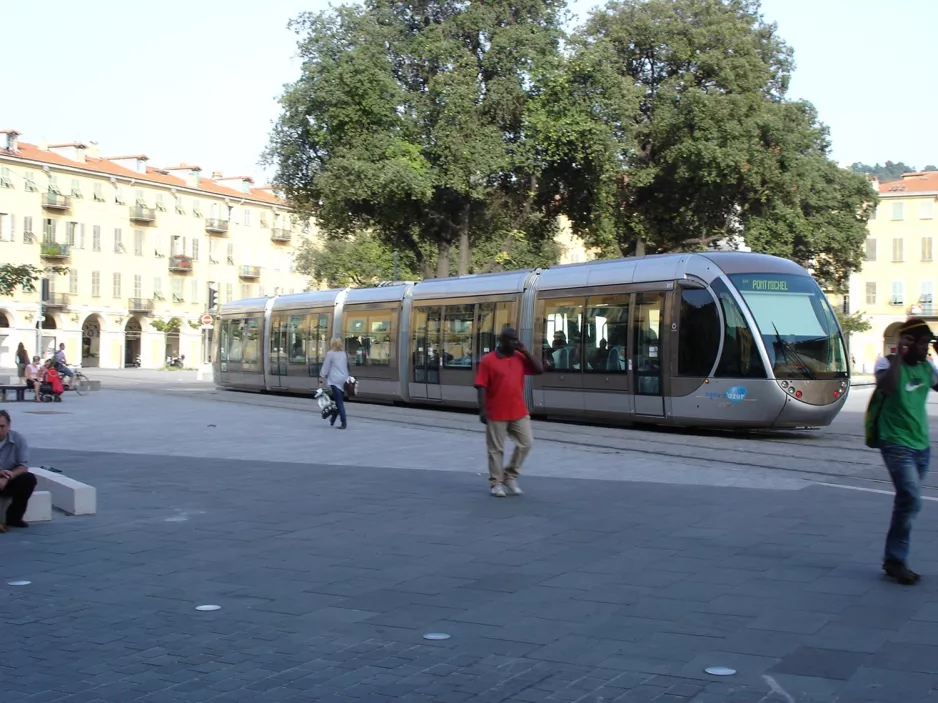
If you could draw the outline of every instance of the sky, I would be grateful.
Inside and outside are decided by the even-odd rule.
[[[301,12],[327,9],[326,0],[164,0],[148,3],[111,0],[7,2],[2,14],[3,36],[0,47],[4,78],[0,109],[0,129],[16,128],[27,142],[97,141],[102,157],[145,153],[154,167],[187,163],[201,166],[205,175],[218,170],[227,176],[250,175],[260,183],[270,174],[258,163],[279,110],[276,100],[286,84],[299,78],[299,64],[295,59],[296,38],[286,24]],[[812,101],[831,132],[833,158],[842,164],[902,161],[916,168],[938,163],[938,141],[932,136],[938,108],[938,78],[934,72],[933,34],[938,24],[938,0],[762,0],[763,13],[795,51],[796,66],[789,97]],[[571,0],[570,9],[581,18],[599,4],[593,0]]]

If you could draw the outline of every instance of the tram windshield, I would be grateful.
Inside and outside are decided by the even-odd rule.
[[[836,318],[827,300],[814,280],[808,276],[769,274],[744,274],[730,276],[753,316],[769,356],[775,377],[779,379],[823,379],[844,378],[849,375],[845,351]]]

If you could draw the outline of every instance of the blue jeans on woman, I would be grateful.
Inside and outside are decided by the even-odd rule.
[[[881,447],[881,452],[895,489],[894,505],[890,528],[886,540],[884,562],[906,564],[909,552],[912,523],[921,508],[921,484],[927,475],[930,459],[930,448],[918,450],[903,446],[884,443]]]
[[[333,399],[336,404],[337,408],[333,413],[330,423],[333,427],[337,418],[341,419],[341,427],[344,428],[347,426],[347,422],[346,413],[344,405],[344,390],[335,385],[331,385],[330,387],[332,391]]]

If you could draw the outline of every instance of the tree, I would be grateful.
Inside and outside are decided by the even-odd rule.
[[[938,171],[938,167],[934,165],[928,164],[930,165],[926,165],[923,169],[923,172],[931,172]]]
[[[51,274],[59,275],[68,273],[68,267],[50,267],[42,268],[31,265],[0,264],[0,296],[13,296],[19,287],[26,293],[35,292],[37,282]]]
[[[861,311],[849,315],[845,315],[842,310],[835,310],[837,319],[844,334],[848,336],[853,333],[860,333],[868,331],[873,328],[871,323],[866,315]]]
[[[852,163],[849,169],[857,173],[872,175],[881,183],[887,183],[900,180],[904,173],[909,173],[916,172],[915,168],[902,162],[897,162],[887,161],[882,165],[878,163],[873,166],[871,166],[858,162]],[[930,170],[927,166],[924,170]]]
[[[620,121],[601,115],[591,121],[591,128],[607,130],[591,139],[597,146],[615,142],[613,157],[594,148],[601,158],[572,162],[573,180],[583,182],[586,195],[567,198],[565,205],[577,232],[590,243],[623,254],[691,250],[742,237],[754,251],[767,250],[810,266],[838,285],[858,264],[869,203],[876,198],[862,178],[837,168],[829,159],[827,133],[810,104],[785,99],[792,67],[792,51],[760,17],[758,0],[621,0],[592,13],[574,46],[568,79],[584,94],[595,90],[597,78],[577,66],[596,64],[596,56],[609,56],[619,77],[638,90],[636,109]],[[827,227],[823,235],[813,235],[809,226],[820,222]]]
[[[451,246],[459,245],[458,273],[470,269],[472,243],[490,236],[477,220],[500,216],[493,208],[511,211],[529,223],[544,222],[523,215],[535,207],[538,175],[534,147],[524,135],[525,114],[536,93],[532,67],[560,61],[560,0],[402,2],[391,0],[369,0],[362,6],[345,6],[320,14],[304,14],[291,25],[301,37],[298,48],[304,60],[301,78],[287,88],[280,102],[283,110],[264,158],[276,167],[275,182],[302,214],[315,215],[327,238],[344,239],[368,229],[390,247],[408,251],[426,273],[426,243],[436,250],[437,275],[449,274]],[[538,239],[544,231],[525,232]]]

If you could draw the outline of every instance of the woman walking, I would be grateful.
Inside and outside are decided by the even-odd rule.
[[[350,376],[348,368],[348,359],[341,339],[336,338],[331,341],[331,349],[326,355],[319,373],[319,386],[323,386],[323,377],[332,390],[333,398],[337,407],[331,418],[330,424],[334,427],[337,418],[341,420],[340,429],[347,429],[346,411],[344,405],[344,387]]]
[[[24,379],[26,375],[26,368],[29,364],[30,359],[23,343],[20,342],[16,351],[16,362],[18,377],[20,379]]]

